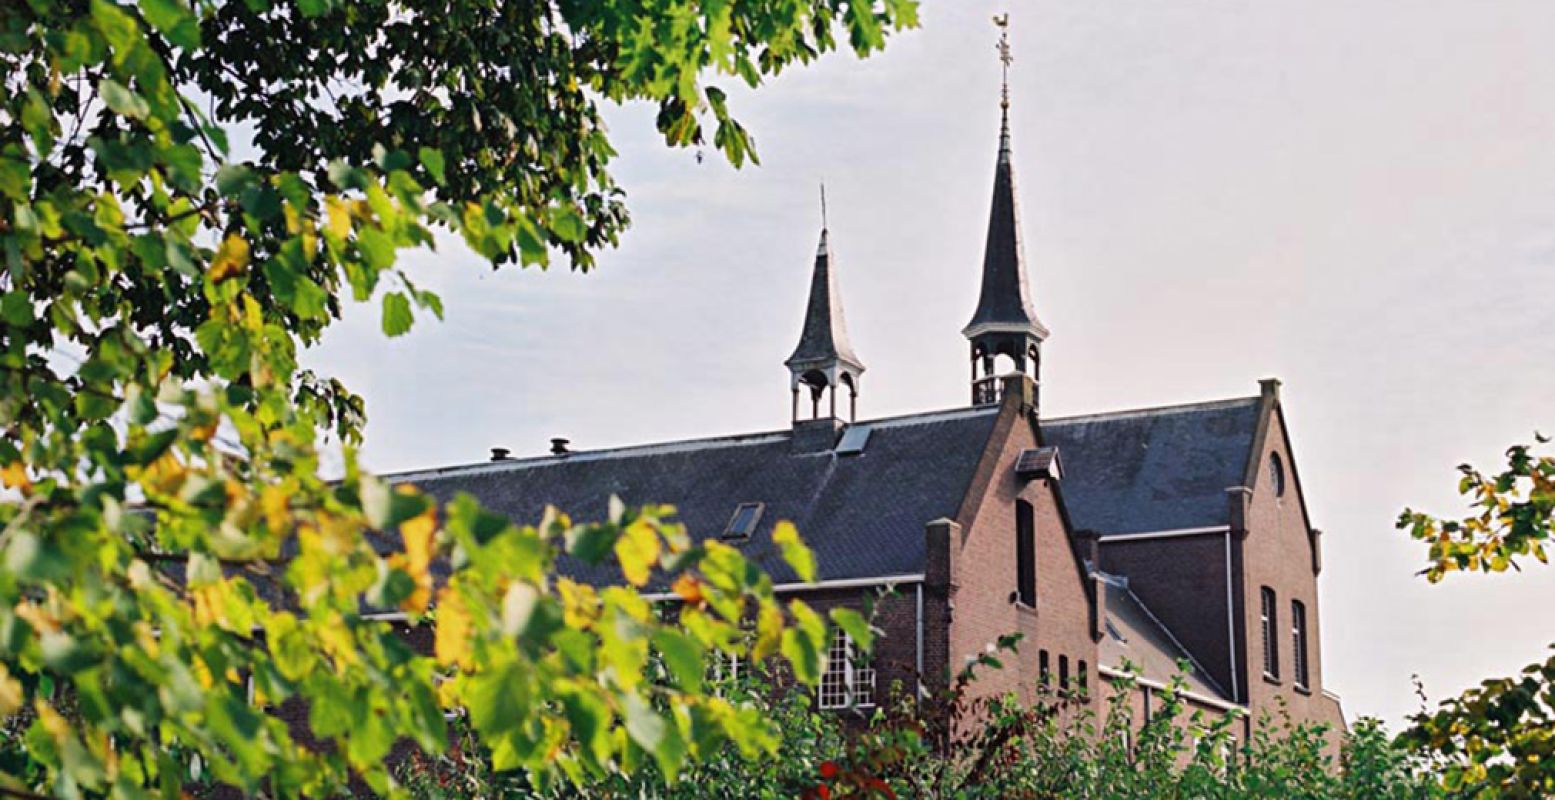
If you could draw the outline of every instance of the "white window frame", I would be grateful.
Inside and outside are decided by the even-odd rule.
[[[826,655],[825,669],[817,688],[817,704],[820,709],[827,710],[856,708],[863,709],[875,707],[876,670],[865,662],[864,657],[846,631],[838,627]]]

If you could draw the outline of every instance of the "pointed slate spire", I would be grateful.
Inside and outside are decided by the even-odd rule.
[[[1002,114],[1000,139],[982,273],[981,292],[978,306],[972,319],[962,332],[971,339],[982,333],[995,332],[1030,334],[1039,340],[1047,338],[1049,331],[1038,318],[1034,309],[1025,270],[1018,206],[1011,154],[1011,140],[1006,100]]]
[[[973,317],[962,332],[971,342],[973,402],[980,405],[998,401],[1000,376],[995,374],[997,356],[1008,356],[1014,363],[1015,371],[1038,383],[1041,345],[1050,333],[1035,313],[1025,271],[1018,205],[1012,161],[1009,115],[1008,67],[1012,61],[1007,37],[1008,15],[994,20],[1002,30],[998,48],[1006,77],[1002,85],[1000,138],[982,273],[979,303]]]
[[[805,319],[797,347],[785,363],[791,373],[791,385],[794,395],[796,421],[797,417],[799,388],[802,384],[810,388],[815,416],[820,417],[819,400],[825,389],[832,389],[831,417],[836,417],[836,392],[839,386],[849,387],[850,399],[856,399],[859,378],[866,369],[854,352],[848,337],[834,271],[827,230],[823,227],[817,249]]]

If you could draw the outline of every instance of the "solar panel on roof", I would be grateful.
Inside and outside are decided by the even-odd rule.
[[[873,429],[868,425],[851,425],[845,431],[835,451],[839,455],[856,455],[863,451]]]

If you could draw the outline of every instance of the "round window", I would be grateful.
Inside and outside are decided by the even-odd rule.
[[[1277,453],[1271,453],[1269,461],[1269,469],[1271,484],[1277,497],[1283,496],[1285,492],[1285,476],[1282,461]]]

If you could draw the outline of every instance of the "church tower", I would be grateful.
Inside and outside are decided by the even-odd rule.
[[[1001,129],[982,275],[980,300],[972,319],[962,332],[970,342],[973,405],[998,403],[1002,375],[996,373],[997,358],[1003,355],[1013,361],[1013,373],[1027,377],[1033,382],[1033,399],[1039,398],[1041,345],[1050,333],[1035,314],[1025,272],[1018,206],[1012,162],[1009,116],[1008,68],[1012,60],[1008,44],[1007,16],[997,21],[1003,29],[998,47],[1004,68],[1001,107]]]
[[[865,369],[851,346],[847,333],[824,220],[824,197],[823,193],[823,225],[816,254],[806,314],[798,345],[785,363],[791,374],[794,423],[800,422],[801,388],[808,390],[810,420],[838,419],[838,391],[847,390],[847,418],[850,422],[856,417],[859,380]],[[823,408],[823,400],[829,393],[829,400]]]

